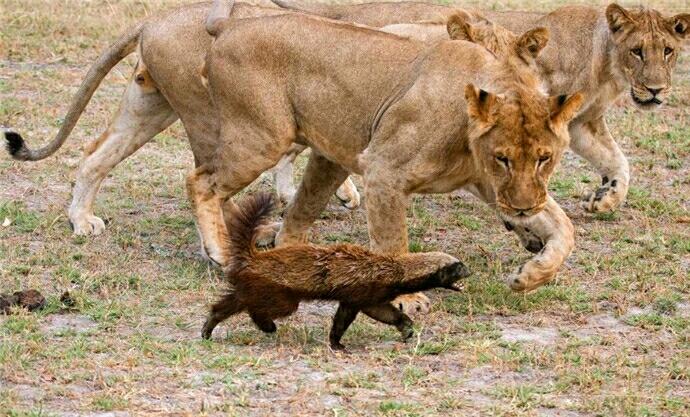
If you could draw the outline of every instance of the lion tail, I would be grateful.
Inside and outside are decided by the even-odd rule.
[[[73,99],[63,123],[54,139],[44,147],[37,149],[30,149],[21,135],[13,130],[5,130],[4,134],[8,151],[14,159],[25,161],[36,161],[44,159],[56,152],[64,143],[76,124],[92,96],[102,81],[112,68],[128,55],[134,52],[145,22],[141,22],[130,28],[98,58],[91,67]]]
[[[228,21],[234,6],[235,0],[214,0],[205,23],[206,30],[212,37],[217,37],[221,31],[226,21]]]
[[[246,198],[245,198],[238,204],[234,204],[230,201],[224,205],[223,214],[226,223],[226,227],[230,236],[229,241],[229,245],[231,258],[230,263],[232,269],[237,270],[244,268],[248,264],[255,253],[256,233],[258,227],[266,224],[275,204],[273,195],[270,193],[258,193]]]
[[[276,5],[281,8],[320,16],[337,20],[342,16],[338,5],[325,5],[311,4],[306,6],[289,1],[281,0],[270,0]]]

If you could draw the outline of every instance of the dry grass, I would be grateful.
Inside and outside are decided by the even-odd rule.
[[[106,234],[96,238],[73,238],[64,211],[70,197],[70,181],[79,159],[81,145],[102,131],[116,106],[135,58],[129,58],[106,79],[67,145],[55,157],[37,164],[20,164],[0,156],[0,224],[7,216],[13,224],[0,228],[0,291],[37,288],[49,295],[49,307],[41,313],[0,317],[0,415],[23,416],[54,415],[200,414],[215,415],[342,415],[669,416],[690,415],[690,111],[690,55],[680,60],[672,103],[657,113],[643,113],[629,106],[613,109],[608,116],[615,136],[632,162],[633,184],[627,204],[614,215],[590,215],[579,209],[576,197],[599,180],[585,162],[569,154],[550,188],[578,227],[578,246],[556,282],[528,296],[509,293],[502,282],[503,275],[528,257],[513,235],[506,233],[490,210],[463,194],[418,198],[408,217],[413,249],[439,249],[464,259],[476,273],[463,294],[432,293],[434,312],[416,320],[419,335],[411,343],[401,344],[395,331],[360,317],[345,338],[353,354],[334,354],[325,346],[332,304],[306,304],[297,315],[280,323],[278,334],[268,337],[254,328],[246,317],[237,316],[217,331],[228,336],[210,343],[198,339],[205,309],[221,288],[218,271],[199,259],[193,219],[183,191],[183,176],[191,165],[191,154],[179,124],[174,126],[117,168],[102,189],[96,213],[110,220]],[[88,64],[124,27],[146,15],[184,1],[0,0],[4,24],[0,36],[0,124],[16,126],[35,139],[52,135]],[[349,241],[366,244],[365,218],[361,210],[351,213],[332,205],[313,230],[315,242]],[[546,10],[566,2],[517,0],[491,3],[494,8]],[[68,289],[77,301],[73,312],[62,312],[58,295]],[[662,0],[654,5],[672,11],[684,8],[682,0]]]

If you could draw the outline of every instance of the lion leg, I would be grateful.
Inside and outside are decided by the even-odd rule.
[[[288,204],[293,199],[296,192],[294,181],[293,165],[297,156],[307,148],[305,146],[297,144],[293,144],[287,153],[282,157],[278,163],[273,169],[273,176],[277,194],[279,198],[284,204]]]
[[[201,243],[202,256],[210,261],[220,265],[225,265],[230,257],[227,246],[228,236],[222,212],[222,201],[212,188],[212,173],[207,165],[201,165],[186,177],[186,185],[188,197],[195,214],[197,230]]]
[[[230,231],[226,228],[223,215],[223,204],[234,204],[230,198],[247,186],[263,172],[269,169],[271,165],[254,164],[254,169],[245,171],[238,175],[232,176],[238,171],[230,171],[222,170],[218,172],[212,171],[209,164],[203,164],[187,176],[187,188],[188,196],[197,220],[197,230],[200,237],[203,254],[207,259],[221,266],[225,266],[229,260],[230,253],[227,244]],[[279,224],[262,226],[257,238],[257,246],[267,246],[272,242],[279,228]]]
[[[591,212],[607,212],[615,210],[625,199],[628,191],[630,176],[628,161],[610,133],[604,119],[601,117],[593,121],[586,123],[574,123],[570,126],[571,144],[572,149],[595,166],[602,177],[602,185],[594,192],[590,192],[585,195],[583,203],[585,209]]]
[[[413,322],[406,314],[395,307],[391,303],[366,308],[361,311],[368,316],[380,322],[395,326],[400,332],[403,340],[409,339],[413,334]]]
[[[313,149],[302,181],[295,197],[288,206],[284,221],[276,239],[276,245],[304,242],[307,237],[307,231],[326,206],[331,196],[349,173],[339,165],[330,161]]]
[[[537,234],[528,227],[518,223],[503,219],[503,222],[506,229],[515,233],[518,237],[523,247],[532,253],[539,253],[544,247],[545,243],[541,236]]]
[[[297,156],[307,148],[303,145],[293,144],[289,151],[279,162],[273,169],[274,180],[278,196],[283,203],[287,204],[292,201],[296,193],[294,184],[293,167],[294,162]],[[348,177],[340,186],[335,193],[341,204],[347,208],[352,210],[360,206],[361,199],[360,195],[352,180]]]
[[[105,228],[103,220],[93,214],[93,205],[102,181],[113,168],[174,122],[177,117],[168,103],[153,85],[145,69],[138,67],[133,78],[129,84],[120,105],[117,115],[100,138],[87,146],[84,152],[84,158],[77,172],[72,201],[68,213],[70,222],[76,235],[101,234]]]
[[[408,238],[406,222],[406,215],[409,204],[410,198],[394,180],[388,170],[372,168],[370,173],[365,173],[365,189],[368,229],[371,249],[377,252],[392,254],[400,254],[408,251]],[[400,296],[393,301],[393,305],[397,306],[399,310],[407,314],[422,313],[429,313],[431,301],[423,293],[415,293]]]
[[[273,167],[288,150],[294,139],[294,130],[273,129],[269,126],[259,125],[246,118],[231,118],[221,129],[219,143],[222,143],[211,161],[196,168],[187,178],[187,189],[193,209],[198,220],[198,228],[204,250],[211,260],[221,265],[226,265],[228,260],[227,237],[232,231],[226,230],[222,215],[222,204],[232,204],[231,199],[234,195],[253,182],[259,175]],[[275,123],[281,126],[288,126],[288,122],[284,119]],[[271,228],[271,237],[276,229]]]
[[[515,274],[509,277],[507,283],[514,291],[531,291],[551,281],[555,276],[575,246],[575,232],[571,221],[557,203],[549,196],[546,206],[542,212],[523,220],[519,218],[504,218],[506,224],[520,227],[528,231],[544,242],[543,246],[537,254],[526,263],[518,268]]]
[[[349,176],[341,185],[336,192],[336,196],[345,207],[351,210],[353,210],[360,206],[361,198],[356,186]]]

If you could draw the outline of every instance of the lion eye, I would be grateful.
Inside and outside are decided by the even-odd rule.
[[[545,163],[551,159],[550,155],[544,155],[539,158],[539,163],[541,164]]]
[[[669,56],[675,51],[672,48],[668,47],[667,46],[664,50],[664,51],[665,56]]]
[[[507,157],[503,156],[496,156],[496,160],[500,163],[506,167],[510,166],[509,165],[509,160]]]
[[[631,49],[631,53],[635,56],[641,59],[643,58],[643,56],[642,49],[640,48],[633,48],[635,49]]]

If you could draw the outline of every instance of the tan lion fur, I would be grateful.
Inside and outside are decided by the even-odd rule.
[[[570,127],[572,149],[593,164],[602,177],[602,187],[585,196],[584,206],[588,211],[601,212],[613,210],[623,202],[627,193],[630,179],[628,162],[609,131],[604,118],[605,112],[618,97],[627,92],[638,107],[648,110],[656,108],[665,101],[672,87],[672,74],[690,27],[690,14],[684,12],[667,18],[656,10],[648,8],[625,9],[615,3],[605,8],[586,6],[565,6],[547,14],[512,11],[503,12],[481,11],[489,20],[518,33],[537,27],[546,27],[550,32],[549,44],[537,60],[541,79],[551,95],[570,94],[581,90],[587,99]],[[454,12],[453,7],[416,2],[368,3],[353,5],[314,5],[304,6],[284,0],[272,0],[282,7],[312,13],[331,18],[373,25],[405,24],[410,22],[448,19]],[[412,26],[405,32],[412,36],[421,29],[421,36],[431,39],[445,34],[439,28],[420,28]]]
[[[215,192],[227,200],[252,181],[296,141],[310,145],[314,152],[297,197],[290,205],[277,242],[292,243],[304,240],[306,229],[326,203],[325,195],[350,171],[364,175],[371,248],[382,253],[401,253],[407,251],[406,209],[411,193],[448,192],[463,186],[470,187],[505,216],[519,222],[539,215],[553,201],[547,198],[547,182],[568,142],[567,123],[580,105],[582,96],[548,99],[539,92],[539,81],[524,64],[525,56],[538,56],[539,50],[526,50],[534,43],[545,44],[545,34],[538,30],[526,34],[512,56],[500,60],[481,46],[463,41],[446,41],[429,48],[422,43],[360,27],[297,15],[284,15],[228,23],[213,44],[207,59],[209,84],[213,99],[220,113],[221,135],[213,164],[198,170],[212,177],[212,191],[200,186],[208,180],[199,181],[196,193]],[[549,273],[519,275],[511,285],[517,289],[532,289],[551,279],[561,263],[549,265]],[[557,249],[567,256],[573,246]],[[247,155],[255,155],[249,165]]]
[[[209,9],[209,2],[182,7],[156,16],[135,26],[101,56],[84,80],[80,91],[88,92],[76,96],[62,127],[51,146],[51,153],[67,138],[89,99],[109,69],[120,59],[136,49],[141,56],[116,115],[104,134],[85,147],[85,157],[77,172],[69,214],[70,221],[76,234],[101,233],[106,225],[93,211],[93,206],[100,183],[114,166],[130,155],[178,118],[182,120],[198,165],[209,158],[216,146],[217,120],[201,76],[204,57],[211,39],[203,28]],[[212,259],[225,264],[228,255],[222,243],[226,237],[219,200],[214,194],[190,192],[205,253]],[[236,3],[231,20],[252,17],[288,13],[283,10],[257,7]],[[346,182],[338,192],[339,197],[352,206],[359,204],[359,196],[351,182]],[[400,306],[408,311],[428,309],[428,300],[418,298]],[[281,162],[279,167],[283,178],[290,177],[291,167],[290,160]],[[533,242],[529,247],[536,247],[542,244],[541,238],[531,238],[523,233],[521,240]],[[288,200],[293,192],[288,185],[278,189],[289,191],[283,196]],[[272,240],[273,228],[266,228],[266,236]],[[198,176],[196,172],[188,179],[192,184]],[[415,25],[407,24],[407,30],[413,30]]]

